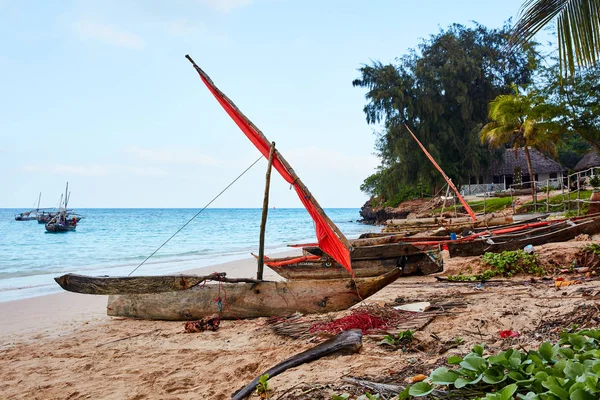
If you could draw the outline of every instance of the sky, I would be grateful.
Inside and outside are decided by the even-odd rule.
[[[304,0],[63,0],[0,0],[0,208],[27,208],[35,205],[41,191],[41,207],[56,207],[68,180],[71,193],[70,206],[77,208],[201,208],[261,156],[211,96],[185,57],[188,53],[276,146],[323,207],[361,207],[368,197],[358,189],[365,178],[374,172],[379,162],[374,152],[374,127],[367,124],[363,111],[365,90],[351,86],[361,66],[376,60],[388,64],[453,22],[472,26],[472,20],[494,29],[517,15],[524,0],[404,1]],[[212,207],[262,207],[267,160],[262,160],[213,203]],[[280,176],[273,172],[270,205],[278,208],[301,207],[301,203]]]

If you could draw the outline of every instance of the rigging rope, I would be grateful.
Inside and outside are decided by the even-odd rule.
[[[189,220],[172,235],[153,252],[134,269],[127,275],[130,276],[140,267],[162,248],[165,245],[182,230],[190,223],[202,212],[219,197],[228,189],[248,171],[257,163],[263,158],[262,155],[248,167],[237,177],[198,212]]]

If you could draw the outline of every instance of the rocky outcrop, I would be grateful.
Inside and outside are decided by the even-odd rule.
[[[375,225],[378,224],[383,224],[386,220],[391,219],[405,219],[410,212],[411,211],[405,210],[401,210],[395,209],[391,207],[373,207],[370,200],[369,200],[361,207],[360,214],[363,219],[358,222]]]

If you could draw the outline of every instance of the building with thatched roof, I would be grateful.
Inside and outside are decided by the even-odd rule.
[[[536,181],[538,186],[545,186],[549,183],[552,187],[560,187],[563,180],[563,174],[565,169],[556,161],[546,156],[542,153],[532,148],[529,148],[533,171],[535,175],[532,179],[529,175],[525,151],[522,147],[516,151],[513,149],[505,149],[500,160],[493,160],[488,171],[479,177],[471,176],[468,183],[463,185],[465,194],[475,194],[490,191],[495,191],[508,189],[513,185],[523,182],[522,188],[529,188],[530,184],[527,182]]]
[[[595,167],[600,167],[600,157],[596,151],[592,150],[584,155],[582,159],[575,165],[574,170],[577,171],[585,171]]]

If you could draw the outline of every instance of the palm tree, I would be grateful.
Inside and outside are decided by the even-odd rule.
[[[557,115],[558,111],[556,107],[545,103],[540,95],[532,91],[522,95],[517,86],[513,85],[514,94],[497,96],[489,105],[488,112],[489,123],[484,126],[480,133],[481,143],[487,143],[492,147],[502,147],[509,145],[514,148],[516,154],[522,147],[525,153],[530,180],[534,181],[535,177],[530,157],[529,146],[541,152],[555,156],[557,152],[556,143],[562,130],[561,126],[552,120]],[[532,199],[536,201],[535,182],[531,185]]]
[[[529,40],[552,20],[557,18],[557,29],[559,56],[561,71],[565,69],[572,75],[575,71],[575,66],[589,67],[597,65],[600,59],[600,0],[526,0],[521,9],[519,19],[515,25],[511,40],[513,47]]]

